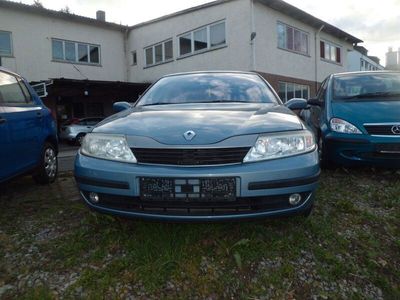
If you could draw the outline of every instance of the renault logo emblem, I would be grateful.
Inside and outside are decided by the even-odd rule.
[[[188,131],[187,131],[183,134],[184,138],[188,141],[190,141],[195,137],[196,133],[194,131],[190,130]]]
[[[392,126],[391,130],[393,134],[398,135],[400,135],[400,125],[395,125],[393,126]]]

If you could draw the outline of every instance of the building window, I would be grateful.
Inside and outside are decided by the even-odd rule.
[[[90,61],[91,63],[95,63],[99,64],[100,62],[100,47],[98,46],[90,45]]]
[[[63,61],[75,63],[92,64],[100,64],[100,45],[95,45],[77,42],[61,40],[57,39],[52,39],[52,56],[53,60],[59,61]]]
[[[283,82],[279,82],[279,91],[278,93],[282,101],[285,102],[293,98],[301,98],[308,99],[309,97],[309,87],[308,85],[304,85],[293,83]]]
[[[0,32],[0,56],[12,56],[12,47],[11,32],[1,31]]]
[[[173,58],[173,45],[172,40],[170,40],[164,43],[164,57],[166,61],[168,60],[172,60]]]
[[[180,37],[179,38],[179,42],[180,56],[191,53],[192,51],[192,49],[191,44],[192,46],[191,39],[191,33],[187,34],[186,34]]]
[[[331,43],[324,41],[320,41],[320,57],[326,60],[338,63],[341,63],[341,48]]]
[[[209,50],[218,47],[226,45],[226,36],[225,21],[222,21],[199,28],[190,32],[184,34],[178,37],[179,43],[179,55],[182,56],[198,52]]]
[[[165,62],[171,61],[173,58],[173,48],[172,39],[169,39],[169,40],[156,44],[147,48],[145,48],[145,52],[146,66],[149,66],[162,63]]]
[[[304,54],[309,54],[309,42],[308,33],[282,23],[278,22],[277,26],[278,40],[278,47],[280,48],[297,52]]]
[[[137,65],[137,53],[138,52],[134,51],[132,53],[132,65]]]

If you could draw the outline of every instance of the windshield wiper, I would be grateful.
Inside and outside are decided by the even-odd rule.
[[[199,101],[194,103],[251,103],[248,101],[232,100],[212,100],[210,101]]]
[[[152,106],[157,105],[182,104],[187,104],[206,103],[249,103],[248,101],[244,101],[228,100],[213,100],[211,101],[199,101],[181,102],[173,102],[167,103],[163,102],[157,103],[152,103],[141,105],[139,106]]]
[[[345,100],[354,99],[370,98],[375,97],[389,97],[400,96],[400,92],[374,92],[372,93],[366,93],[349,96],[346,96],[338,98],[337,99]]]
[[[187,104],[183,102],[174,102],[168,103],[164,102],[161,102],[157,103],[152,103],[141,105],[138,106],[144,106],[142,107],[149,106],[163,105],[182,104]]]

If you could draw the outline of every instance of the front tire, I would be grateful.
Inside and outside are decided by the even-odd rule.
[[[85,136],[85,134],[83,133],[79,133],[76,138],[76,144],[80,146],[82,144],[83,140],[83,139]]]
[[[43,149],[41,156],[40,163],[36,171],[33,176],[34,181],[39,184],[49,184],[55,181],[57,175],[58,167],[58,163],[56,151],[54,146],[50,143],[46,142]]]
[[[335,168],[335,164],[330,160],[328,158],[327,152],[325,147],[324,146],[324,142],[321,136],[319,136],[318,143],[318,155],[319,153],[320,166],[325,169],[333,169]]]

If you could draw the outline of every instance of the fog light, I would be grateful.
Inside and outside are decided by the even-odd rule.
[[[99,201],[99,195],[97,193],[91,192],[89,195],[90,200],[95,203],[98,203]]]
[[[296,193],[295,194],[291,194],[289,198],[289,203],[294,206],[295,205],[299,204],[302,198],[300,194]]]

